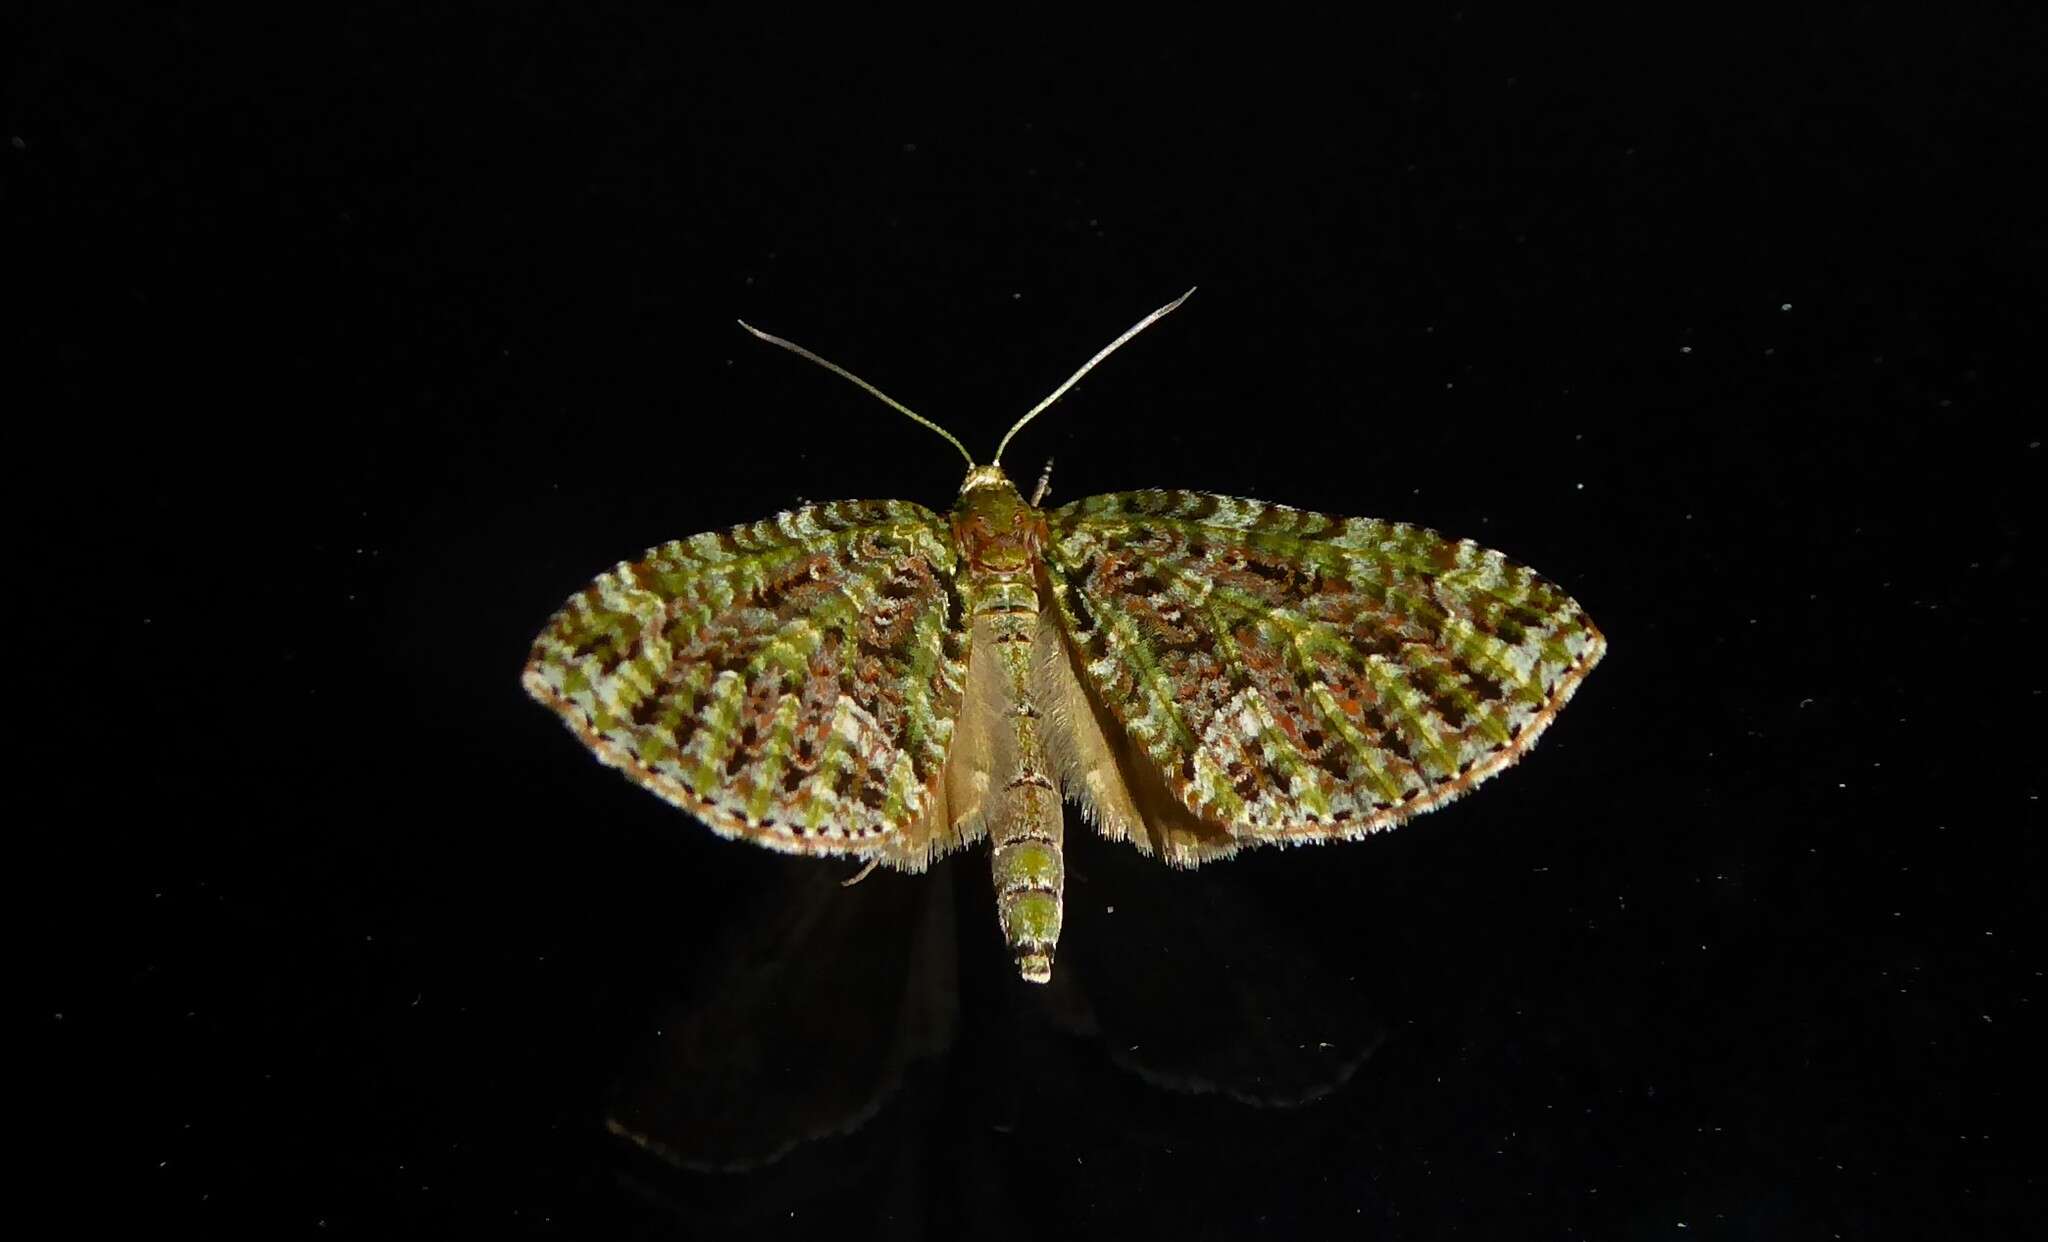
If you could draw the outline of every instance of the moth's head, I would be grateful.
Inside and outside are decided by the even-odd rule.
[[[991,464],[970,469],[950,519],[957,545],[973,566],[998,573],[1014,573],[1028,569],[1046,535],[1044,516],[1026,501],[998,465]]]
[[[1006,489],[1015,494],[1016,488],[998,464],[972,466],[965,477],[959,495],[964,500],[972,492],[991,488]]]

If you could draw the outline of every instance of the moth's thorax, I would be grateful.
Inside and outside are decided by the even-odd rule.
[[[1006,576],[1026,573],[1034,566],[1048,535],[1043,513],[1026,501],[998,466],[976,466],[969,474],[950,518],[955,544],[968,566],[979,573]]]

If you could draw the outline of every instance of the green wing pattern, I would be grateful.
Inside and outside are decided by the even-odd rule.
[[[943,798],[940,784],[965,677],[966,644],[950,529],[943,518],[907,501],[848,501],[807,507],[753,524],[665,544],[600,576],[561,608],[536,640],[522,680],[531,694],[555,710],[600,759],[723,833],[797,854],[918,855],[924,844],[903,840]]]
[[[1358,837],[1450,800],[1512,763],[1533,744],[1604,652],[1604,640],[1579,605],[1555,586],[1494,551],[1405,524],[1331,517],[1254,501],[1183,491],[1147,491],[1090,497],[1050,512],[1046,563],[1051,593],[1087,687],[1191,813],[1242,843]]]

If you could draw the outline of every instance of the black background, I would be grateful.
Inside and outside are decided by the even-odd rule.
[[[1997,19],[1509,27],[1461,14],[1342,31],[1274,12],[1255,29],[1116,31],[1036,12],[1001,30],[813,26],[791,14],[396,4],[281,10],[255,23],[68,9],[13,26],[3,186],[21,373],[57,380],[14,408],[24,562],[50,566],[28,675],[56,737],[32,840],[59,850],[45,1032],[76,1207],[243,1236],[563,1233],[572,1236],[2019,1237],[2042,1188],[2028,1067],[2038,1049],[2041,350],[2040,23]],[[1057,458],[1053,499],[1169,485],[1418,522],[1500,547],[1569,588],[1607,631],[1611,654],[1530,760],[1471,799],[1368,843],[1254,855],[1182,876],[1074,828],[1062,984],[1030,990],[1003,961],[978,852],[924,876],[833,887],[850,869],[726,843],[592,762],[516,682],[532,633],[589,576],[652,543],[839,496],[950,503],[962,467],[950,448],[839,381],[742,335],[739,316],[839,360],[985,452],[1014,417],[1120,329],[1191,284],[1201,290],[1018,438],[1013,475]],[[638,1098],[674,1146],[783,1134],[785,1156],[749,1174],[677,1171],[605,1131]],[[695,1088],[741,1102],[720,1129],[682,1103]],[[662,1039],[696,1021],[723,1033],[681,1058]]]

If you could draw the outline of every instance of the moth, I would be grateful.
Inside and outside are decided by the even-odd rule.
[[[1063,918],[1063,800],[1071,796],[1098,831],[1181,868],[1231,856],[1243,847],[1358,839],[1452,800],[1515,762],[1535,743],[1606,650],[1603,636],[1572,597],[1501,553],[1404,523],[1328,516],[1253,500],[1185,491],[1134,490],[1042,509],[1051,467],[1027,500],[999,465],[1010,440],[1108,355],[1185,300],[1187,293],[1137,322],[1014,424],[984,466],[955,437],[832,362],[742,323],[752,334],[830,369],[952,443],[970,467],[948,515],[897,499],[810,504],[749,525],[666,543],[601,575],[563,605],[535,640],[522,680],[604,762],[724,835],[790,853],[851,858],[912,873],[985,838],[991,843],[998,924],[1024,980],[1049,981]]]

